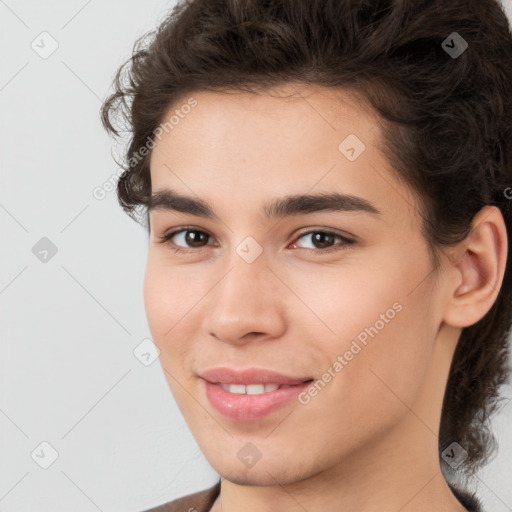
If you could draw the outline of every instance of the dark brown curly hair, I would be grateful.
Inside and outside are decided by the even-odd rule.
[[[136,41],[132,56],[117,70],[112,93],[101,106],[102,125],[116,137],[127,127],[131,138],[121,166],[125,169],[117,184],[118,202],[133,219],[149,224],[147,208],[151,193],[149,161],[155,132],[168,109],[187,95],[200,90],[261,92],[279,84],[295,82],[341,88],[358,93],[379,116],[385,152],[399,179],[417,195],[423,218],[422,231],[431,252],[434,270],[439,268],[441,250],[466,239],[474,216],[485,205],[498,206],[504,218],[510,240],[512,225],[512,38],[509,22],[498,0],[293,0],[194,0],[177,4],[157,28]],[[490,311],[477,323],[463,329],[451,367],[443,405],[439,439],[440,453],[455,440],[469,453],[462,468],[469,476],[488,460],[496,445],[488,420],[500,403],[499,388],[508,378],[508,346],[512,315],[511,243],[502,287]],[[450,54],[445,46],[454,47],[454,32],[469,46],[459,55]]]

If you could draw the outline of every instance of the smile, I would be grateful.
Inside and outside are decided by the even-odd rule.
[[[256,395],[271,392],[283,388],[290,387],[290,385],[268,384],[250,384],[246,385],[242,384],[232,384],[218,383],[222,389],[230,393],[241,394]]]

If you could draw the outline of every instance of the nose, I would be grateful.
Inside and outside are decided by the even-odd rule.
[[[210,293],[207,311],[203,318],[203,329],[210,335],[226,343],[240,345],[255,339],[273,339],[282,335],[286,328],[286,309],[285,304],[287,297],[284,286],[268,267],[264,258],[260,256],[256,261],[249,263],[242,260],[234,261],[231,267]]]

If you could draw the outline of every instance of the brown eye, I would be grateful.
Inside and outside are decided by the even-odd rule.
[[[318,232],[313,234],[312,239],[313,244],[318,248],[323,249],[321,248],[330,247],[331,245],[334,241],[336,237],[335,235],[321,232]]]
[[[184,238],[185,243],[193,247],[197,247],[201,246],[203,242],[207,242],[209,237],[206,233],[200,231],[186,230]]]
[[[188,228],[190,229],[182,229],[173,231],[159,238],[159,243],[163,244],[167,243],[178,252],[187,252],[187,249],[200,248],[206,246],[210,236],[206,232],[196,229]]]
[[[349,239],[349,238],[333,232],[319,230],[306,232],[300,235],[297,240],[309,238],[312,248],[299,246],[295,241],[296,246],[311,252],[319,254],[329,252],[333,250],[341,250],[351,244],[355,243],[354,240]],[[342,241],[336,244],[336,240]]]

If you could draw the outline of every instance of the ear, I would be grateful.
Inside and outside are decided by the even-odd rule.
[[[507,231],[501,211],[496,206],[485,206],[474,217],[471,229],[467,237],[456,247],[454,256],[450,257],[450,267],[449,272],[453,277],[447,290],[448,294],[443,318],[446,323],[455,327],[466,327],[475,324],[490,310],[498,295],[504,276],[508,250]]]

